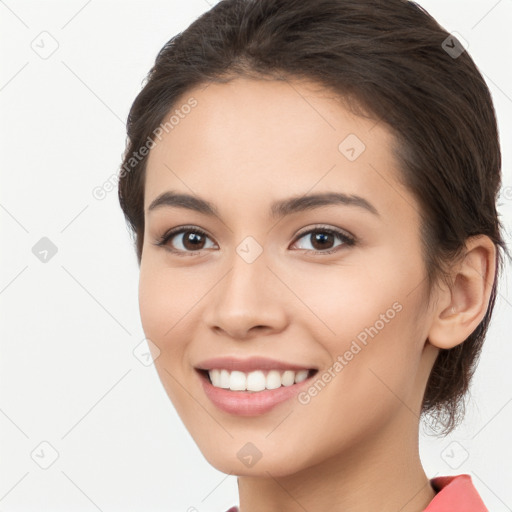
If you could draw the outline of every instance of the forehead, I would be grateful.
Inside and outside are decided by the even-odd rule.
[[[146,210],[152,199],[166,190],[176,190],[199,195],[221,205],[241,196],[247,200],[270,201],[286,196],[326,190],[371,197],[373,204],[400,212],[405,192],[397,180],[397,163],[392,151],[394,139],[390,131],[374,120],[357,116],[334,94],[314,83],[237,78],[227,83],[212,83],[192,89],[182,96],[165,119],[173,118],[173,123],[166,128],[150,152],[147,167],[144,204]]]

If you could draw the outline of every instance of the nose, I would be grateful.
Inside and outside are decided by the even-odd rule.
[[[219,334],[239,340],[244,340],[280,332],[285,328],[288,320],[287,315],[286,301],[291,299],[287,296],[285,287],[270,268],[264,251],[255,261],[249,263],[237,254],[233,256],[232,266],[213,289],[206,309],[204,318],[209,328]]]

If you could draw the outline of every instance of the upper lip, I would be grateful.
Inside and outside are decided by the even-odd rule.
[[[297,371],[314,369],[313,367],[285,362],[274,359],[262,357],[253,357],[244,359],[233,357],[217,357],[202,361],[196,365],[196,368],[200,370],[222,369],[231,370],[229,371],[235,370],[243,372],[249,372],[255,370],[270,370],[274,369],[279,370],[288,370]]]

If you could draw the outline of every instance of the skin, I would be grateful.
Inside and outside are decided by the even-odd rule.
[[[485,315],[494,276],[495,245],[485,236],[468,240],[466,257],[454,266],[452,288],[440,283],[428,302],[425,266],[421,254],[419,204],[398,181],[398,166],[392,151],[393,137],[383,124],[351,114],[341,101],[312,83],[267,81],[238,78],[228,83],[203,86],[187,92],[178,106],[193,96],[199,104],[150,150],[145,186],[145,226],[139,289],[140,316],[146,336],[152,341],[156,368],[169,398],[206,459],[220,471],[238,475],[241,512],[268,510],[316,512],[325,510],[399,512],[423,511],[435,494],[421,465],[418,448],[419,416],[426,383],[439,348],[450,348],[464,341]],[[317,368],[322,376],[365,328],[373,325],[397,302],[402,307],[307,405],[292,399],[257,417],[243,417],[222,412],[206,398],[194,366],[204,359],[219,356],[264,356]],[[331,205],[295,213],[276,221],[270,217],[269,207],[274,200],[326,191],[361,195],[377,209],[379,216],[353,205]],[[162,207],[149,212],[148,205],[167,189],[192,194],[212,202],[219,209],[219,217],[175,207]],[[190,254],[179,256],[154,243],[170,228],[192,224],[208,233],[201,250],[194,252],[179,233],[166,245]],[[324,254],[310,234],[297,239],[298,232],[321,225],[340,229],[357,238],[351,247],[335,236],[325,250],[338,248],[333,254]],[[367,148],[352,162],[337,147],[349,134],[355,134]],[[237,254],[236,247],[250,235],[264,250],[251,264]],[[260,461],[248,468],[236,454],[249,441],[262,453]]]

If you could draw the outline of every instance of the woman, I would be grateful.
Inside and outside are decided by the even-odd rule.
[[[495,205],[501,182],[501,157],[495,116],[489,90],[463,45],[414,2],[365,0],[223,0],[164,45],[129,113],[127,146],[119,179],[119,200],[134,237],[140,272],[139,299],[141,318],[162,384],[205,458],[220,471],[238,475],[240,512],[326,510],[397,512],[487,510],[468,475],[427,478],[418,453],[419,418],[429,413],[449,434],[462,419],[464,399],[492,314],[505,245]]]

